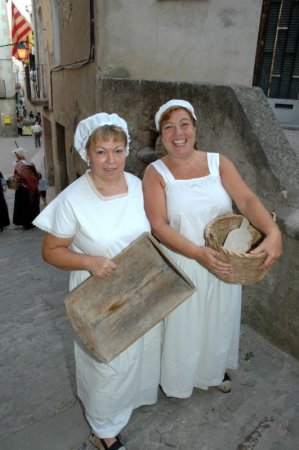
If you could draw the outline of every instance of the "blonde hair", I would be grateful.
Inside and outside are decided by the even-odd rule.
[[[121,127],[114,125],[104,125],[95,129],[91,134],[88,139],[86,143],[86,149],[87,149],[92,145],[93,145],[99,140],[106,142],[111,138],[115,141],[120,141],[124,143],[125,147],[127,146],[127,136],[123,129]]]

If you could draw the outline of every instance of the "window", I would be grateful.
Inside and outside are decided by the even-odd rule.
[[[260,71],[259,76],[255,78],[254,84],[260,86],[263,90],[266,96],[272,98],[299,99],[299,47],[298,43],[299,39],[299,3],[295,0],[271,0],[268,4],[268,9],[264,19],[267,22],[264,24],[264,35],[259,37],[260,41],[264,44],[260,56]]]

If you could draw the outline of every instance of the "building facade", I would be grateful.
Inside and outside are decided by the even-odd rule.
[[[43,123],[49,181],[55,182],[58,191],[64,187],[82,171],[80,163],[74,156],[72,150],[74,129],[79,120],[101,109],[98,80],[108,78],[121,78],[153,80],[203,82],[227,84],[252,85],[254,71],[256,48],[262,4],[262,0],[227,0],[220,5],[217,0],[194,1],[174,0],[120,0],[116,2],[101,0],[74,0],[58,1],[34,0],[33,5],[33,23],[36,39],[34,70],[28,69],[28,86],[32,102],[42,108]],[[32,73],[36,78],[32,82]]]
[[[116,112],[127,120],[131,136],[130,153],[127,159],[127,170],[141,176],[147,163],[155,158],[161,149],[161,141],[154,124],[154,113],[160,105],[171,98],[184,98],[193,104],[198,115],[197,140],[202,148],[220,152],[231,158],[249,185],[257,192],[269,209],[276,208],[278,221],[283,230],[287,259],[272,270],[264,283],[244,292],[244,320],[284,349],[298,357],[298,317],[291,313],[297,306],[298,294],[296,255],[298,255],[298,240],[296,224],[292,226],[299,209],[299,172],[298,161],[270,107],[263,90],[272,88],[269,83],[265,88],[267,46],[262,43],[266,32],[270,33],[269,23],[270,9],[265,6],[277,0],[123,0],[113,1],[97,0],[33,0],[33,23],[36,40],[34,64],[27,68],[27,93],[32,103],[41,109],[43,123],[46,165],[49,184],[55,183],[57,193],[82,174],[87,167],[74,149],[73,138],[78,121],[99,111]],[[297,12],[298,1],[288,0],[292,8],[291,17]],[[277,37],[280,22],[276,20],[274,26]],[[298,28],[294,41],[298,48]],[[293,74],[297,63],[297,55],[294,59]],[[279,0],[281,6],[286,5],[287,0]],[[271,69],[268,75],[273,78],[275,71]]]

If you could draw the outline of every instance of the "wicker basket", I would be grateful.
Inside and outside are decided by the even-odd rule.
[[[7,179],[6,184],[7,188],[10,189],[16,190],[19,186],[20,185],[19,181],[15,180],[17,179],[13,177],[11,177]]]
[[[234,268],[233,273],[226,275],[216,275],[222,280],[229,283],[247,285],[256,283],[262,280],[267,272],[259,270],[259,268],[266,258],[266,253],[262,253],[259,255],[252,255],[248,253],[238,253],[229,251],[223,248],[222,246],[229,232],[240,227],[243,217],[242,215],[226,215],[224,216],[219,216],[208,224],[205,229],[205,233],[206,245],[220,253],[220,259],[224,262],[230,263]],[[249,230],[253,238],[253,244],[251,248],[252,249],[258,245],[263,238],[263,235],[250,224]]]

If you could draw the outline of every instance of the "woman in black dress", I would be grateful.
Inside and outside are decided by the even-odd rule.
[[[5,179],[3,176],[2,172],[0,172],[0,232],[2,232],[4,228],[10,224],[9,214],[8,213],[8,209],[4,195],[4,191],[6,190],[6,184]]]
[[[39,193],[38,188],[39,174],[36,169],[34,164],[30,160],[25,149],[19,148],[13,151],[17,161],[14,170],[14,178],[20,183],[16,190],[15,195],[13,219],[13,223],[16,225],[22,225],[24,229],[29,229],[33,227],[32,222],[39,213],[40,212],[39,203]]]

